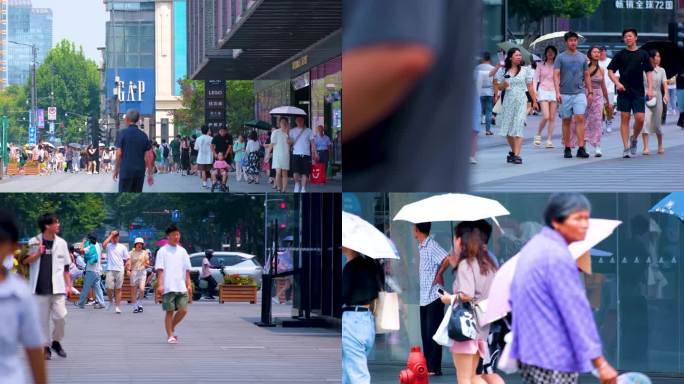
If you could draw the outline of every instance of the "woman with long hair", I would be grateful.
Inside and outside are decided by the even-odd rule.
[[[479,229],[468,226],[466,222],[462,222],[454,229],[453,246],[454,251],[449,257],[449,262],[454,268],[455,279],[453,286],[454,295],[445,293],[440,299],[446,304],[451,304],[457,302],[470,302],[473,306],[488,297],[490,287],[496,271],[496,266],[488,253],[483,233]],[[489,331],[489,326],[480,328],[477,340],[461,341],[454,341],[450,349],[456,370],[458,384],[485,383],[482,377],[477,376],[477,369],[480,358],[484,358],[486,354],[486,338]]]
[[[654,89],[654,97],[656,100],[655,104],[652,108],[647,105],[645,116],[645,124],[642,132],[643,144],[643,155],[650,155],[649,144],[649,134],[655,134],[657,139],[658,146],[657,153],[662,155],[664,152],[661,117],[664,109],[664,104],[669,104],[669,98],[666,71],[660,66],[661,60],[661,56],[657,50],[653,49],[649,51],[650,62],[654,69],[652,82]],[[645,85],[647,80],[644,74]]]
[[[189,175],[191,167],[191,158],[190,151],[191,153],[190,143],[190,139],[186,135],[181,141],[180,150],[181,148],[180,164],[181,162],[181,175]]]
[[[279,126],[280,128],[274,131],[271,136],[271,142],[272,162],[271,167],[276,170],[275,182],[276,190],[280,192],[286,192],[288,183],[288,172],[290,168],[290,146],[288,134],[290,127],[288,118],[282,117],[279,120]]]
[[[546,125],[548,133],[545,148],[554,148],[552,140],[555,123],[555,119],[557,112],[557,101],[555,95],[555,90],[553,81],[554,65],[554,61],[558,54],[557,47],[550,45],[544,49],[544,58],[543,62],[537,65],[533,80],[533,88],[538,91],[538,101],[543,115],[533,142],[535,146],[540,147],[542,143],[542,133]]]
[[[249,184],[259,184],[260,168],[261,159],[259,153],[261,146],[256,131],[251,131],[245,149],[245,155],[247,158],[247,167],[243,170],[246,176],[245,177]]]
[[[602,156],[601,147],[600,147],[602,132],[603,112],[604,108],[610,115],[612,112],[607,89],[604,79],[606,75],[599,64],[601,52],[599,46],[592,46],[589,50],[587,54],[589,61],[588,69],[590,76],[593,95],[592,101],[587,107],[585,114],[586,127],[585,132],[585,139],[594,149],[594,154],[597,158]],[[613,117],[609,115],[609,120]]]
[[[510,150],[507,156],[507,163],[522,164],[521,152],[524,128],[526,124],[527,112],[527,100],[526,90],[531,95],[533,108],[538,109],[537,97],[533,85],[533,74],[531,69],[524,66],[522,52],[517,48],[510,48],[507,53],[504,66],[497,70],[494,82],[495,87],[501,92],[506,91],[502,98],[502,112],[500,120],[500,135],[506,137]]]

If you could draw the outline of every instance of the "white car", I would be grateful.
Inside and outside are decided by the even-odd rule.
[[[223,271],[225,275],[238,275],[251,277],[256,283],[258,288],[261,288],[263,269],[258,262],[255,255],[238,252],[228,252],[218,251],[213,253],[210,263],[217,268],[210,268],[212,276],[219,285],[224,281],[219,266],[223,266]],[[201,275],[202,265],[202,261],[205,256],[204,252],[190,254],[191,268],[191,272],[196,272]],[[206,286],[204,281],[200,281],[201,289]]]

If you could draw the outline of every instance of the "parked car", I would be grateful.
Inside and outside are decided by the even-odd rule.
[[[222,266],[224,275],[237,275],[251,277],[256,283],[258,288],[261,288],[263,268],[256,259],[255,255],[238,252],[232,252],[218,251],[213,254],[211,261],[211,265],[218,268],[211,268],[211,274],[218,284],[223,283],[223,275],[220,268]],[[190,253],[191,269],[191,275],[197,274],[198,277],[201,272],[202,266],[202,261],[205,256],[204,252]],[[200,280],[200,289],[206,288],[206,283]]]

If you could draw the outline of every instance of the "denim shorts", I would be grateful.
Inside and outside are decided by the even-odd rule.
[[[559,112],[561,119],[566,119],[570,118],[574,115],[584,115],[587,107],[587,99],[585,93],[580,93],[578,94],[561,94],[561,102],[558,107]]]
[[[342,384],[370,384],[371,380],[367,364],[367,358],[373,346],[375,337],[375,322],[372,312],[354,312],[349,311],[343,312],[342,321],[342,367],[343,373]]]

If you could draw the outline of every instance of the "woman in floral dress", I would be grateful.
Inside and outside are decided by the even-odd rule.
[[[507,157],[507,163],[522,164],[521,152],[523,137],[523,131],[526,124],[528,100],[525,91],[529,92],[535,109],[539,109],[536,93],[533,86],[533,71],[528,67],[523,66],[523,56],[518,48],[510,48],[507,53],[504,66],[498,69],[495,76],[494,84],[501,92],[505,91],[505,95],[501,95],[502,99],[502,111],[501,116],[498,120],[501,128],[500,135],[505,136],[511,149]]]
[[[594,149],[594,153],[596,157],[601,157],[602,153],[600,147],[602,132],[603,109],[605,105],[606,111],[611,111],[607,89],[604,79],[605,74],[599,65],[600,53],[600,47],[592,46],[587,54],[589,61],[588,71],[591,79],[592,91],[594,96],[585,113],[586,126],[585,135],[585,139]]]

